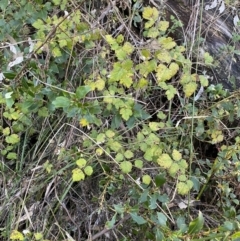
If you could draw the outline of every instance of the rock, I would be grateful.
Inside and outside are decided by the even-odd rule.
[[[201,65],[201,70],[206,70],[208,75],[212,77],[212,83],[215,84],[221,83],[225,89],[233,90],[240,87],[240,42],[239,44],[240,36],[240,26],[237,26],[238,17],[236,13],[236,9],[231,8],[225,5],[223,1],[216,0],[208,1],[205,0],[202,7],[202,1],[182,0],[168,0],[166,3],[167,16],[173,15],[183,23],[183,30],[177,31],[175,38],[180,38],[182,42],[188,42],[188,44],[195,43],[193,47],[193,55],[198,61],[197,54],[201,58],[201,54],[208,51],[214,58],[216,65],[211,68],[207,68],[203,65]],[[201,36],[200,41],[196,40]],[[197,52],[200,48],[201,53]],[[193,4],[194,1],[197,4]]]

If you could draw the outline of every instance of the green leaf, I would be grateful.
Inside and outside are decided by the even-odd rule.
[[[140,146],[140,150],[146,152],[148,148],[148,147],[147,143],[140,143],[139,148]]]
[[[4,128],[2,131],[3,135],[8,136],[10,133],[10,128],[8,127]]]
[[[168,63],[168,64],[172,61],[172,57],[169,51],[167,50],[161,50],[161,52],[157,53],[157,57],[159,61],[160,60],[162,62]]]
[[[198,233],[202,230],[204,222],[204,219],[202,214],[200,210],[199,213],[198,218],[197,218],[191,222],[190,221],[188,232],[189,234],[193,234]]]
[[[125,158],[130,159],[134,157],[133,151],[132,153],[130,150],[127,150],[124,154]]]
[[[137,135],[137,140],[140,142],[144,141],[145,139],[144,135],[140,132],[138,132]]]
[[[15,144],[19,142],[20,140],[19,136],[16,134],[11,134],[11,135],[6,137],[6,139],[5,139],[7,143],[11,144]]]
[[[169,174],[173,177],[176,175],[179,170],[179,166],[178,163],[172,163],[172,164],[168,170]]]
[[[191,189],[193,185],[192,181],[188,180],[186,181],[188,182],[183,182],[179,181],[177,184],[177,192],[182,195],[187,195],[188,193]],[[172,176],[174,176],[173,174]]]
[[[164,236],[160,229],[157,229],[155,235],[155,241],[163,241],[164,240]],[[177,239],[176,241],[178,241]]]
[[[70,102],[69,98],[62,96],[60,96],[56,98],[52,103],[56,108],[65,108],[70,106]]]
[[[173,40],[171,37],[160,37],[158,41],[163,48],[167,50],[169,50],[175,47],[176,46],[176,42],[174,41]]]
[[[158,131],[160,129],[159,124],[158,122],[149,122],[149,126],[152,131]]]
[[[111,130],[107,130],[105,133],[108,138],[111,138],[115,136],[115,132],[110,129]]]
[[[106,137],[104,133],[100,133],[100,135],[99,133],[96,139],[97,143],[100,144],[105,142],[105,139]]]
[[[183,169],[183,170],[188,168],[188,164],[186,160],[182,159],[179,161],[178,162],[179,168],[182,169]]]
[[[64,39],[60,39],[62,40],[58,40],[60,48],[61,47],[62,48],[66,46],[67,46],[68,42]]]
[[[169,71],[170,71],[172,77],[176,75],[179,69],[179,65],[177,63],[173,62],[172,62],[169,67]]]
[[[5,150],[10,151],[14,149],[14,146],[12,145],[7,145],[5,149]]]
[[[72,178],[73,182],[80,181],[85,179],[85,175],[81,169],[77,168],[76,168],[72,170]]]
[[[123,161],[124,157],[123,154],[119,153],[118,153],[115,158],[116,161],[118,162]]]
[[[169,27],[169,22],[167,21],[159,21],[158,25],[158,29],[161,31],[165,32]]]
[[[199,75],[200,82],[203,87],[207,87],[209,84],[208,79],[203,75]]]
[[[165,204],[169,203],[169,196],[166,194],[162,194],[164,195],[159,195],[158,199],[161,203]]]
[[[155,70],[157,67],[157,61],[154,59],[150,61],[144,61],[143,63],[139,64],[136,66],[136,70],[139,70],[140,74],[144,77],[148,77],[146,76],[153,71],[155,71]]]
[[[134,46],[130,44],[132,43],[127,42],[125,42],[122,48],[123,52],[124,50],[129,56],[134,50]]]
[[[133,113],[131,109],[127,108],[121,108],[120,111],[120,113],[123,119],[126,121],[130,118],[130,115],[131,117]]]
[[[58,47],[54,47],[52,50],[52,53],[54,57],[61,57],[62,55],[61,51]]]
[[[231,237],[232,241],[240,241],[240,231],[238,231],[234,233]]]
[[[148,200],[149,190],[147,189],[145,189],[141,195],[139,199],[139,203],[143,203],[147,201]]]
[[[16,74],[15,72],[9,72],[11,71],[7,72],[3,72],[3,74],[6,79],[10,79],[11,80],[15,78]]]
[[[226,230],[231,231],[233,231],[235,227],[234,228],[234,223],[229,221],[225,221],[223,226]]]
[[[114,226],[116,221],[117,213],[115,214],[114,215],[111,220],[106,222],[105,227],[106,225],[106,228],[110,229],[114,227],[112,226]]]
[[[173,99],[175,95],[176,93],[177,95],[177,92],[176,87],[175,89],[172,85],[168,85],[168,88],[166,92],[167,98],[169,100]]]
[[[142,180],[143,183],[147,185],[149,185],[151,182],[151,177],[148,175],[143,175]]]
[[[157,212],[157,216],[159,225],[164,226],[166,226],[167,218],[163,213],[159,212]]]
[[[6,155],[8,151],[5,149],[3,150],[1,150],[1,153],[4,157]]]
[[[107,42],[107,43],[111,45],[116,44],[116,40],[110,35],[106,35],[105,38]]]
[[[125,208],[121,205],[123,204],[119,204],[115,205],[116,204],[113,205],[116,212],[120,214],[123,214],[125,210]]]
[[[152,19],[148,21],[147,21],[144,26],[145,29],[148,29],[154,25],[155,21]],[[147,36],[147,31],[143,33],[145,33],[144,37],[145,36]]]
[[[41,107],[40,109],[39,107],[38,114],[40,117],[48,117],[49,115],[49,113],[47,107]]]
[[[162,64],[159,64],[157,67],[156,71],[158,72],[156,74],[158,82],[163,82],[170,79],[172,77],[170,72],[166,65]]]
[[[188,228],[185,222],[185,218],[181,216],[179,218],[178,216],[176,223],[177,223],[177,227],[182,231],[182,233],[186,232],[188,229]]]
[[[93,172],[93,168],[90,166],[86,166],[84,169],[84,171],[87,176],[91,176]]]
[[[144,168],[143,167],[143,161],[141,160],[135,160],[134,164],[135,166],[136,167],[140,169]]]
[[[34,236],[37,241],[42,239],[43,237],[42,233],[36,232],[38,233],[34,233]]]
[[[135,212],[131,212],[133,213],[130,213],[131,218],[132,216],[133,221],[134,221],[139,225],[141,225],[147,222],[147,221],[136,213]]]
[[[166,169],[170,168],[170,165],[171,167],[173,161],[169,155],[167,154],[163,154],[157,159],[157,163],[162,167]]]
[[[157,9],[154,7],[144,7],[143,13],[141,14],[143,14],[143,18],[149,20],[155,20],[155,22],[158,18],[159,13]]]
[[[149,49],[142,49],[144,50],[140,50],[140,52],[142,56],[142,57],[145,61],[145,59],[150,59],[151,55],[151,53]]]
[[[154,155],[153,150],[154,149],[149,148],[148,146],[144,155],[144,159],[148,161],[152,161],[153,157],[153,153]],[[146,145],[146,143],[142,143],[145,145]]]
[[[152,27],[148,29],[150,30],[147,31],[147,33],[146,37],[153,38],[154,38],[158,37],[159,33],[158,29],[156,27]]]
[[[196,91],[197,87],[197,83],[193,82],[190,82],[188,83],[183,86],[183,90],[186,96],[187,97],[188,97],[192,96],[195,91]]]
[[[200,189],[200,182],[198,178],[194,176],[193,176],[190,178],[193,184],[193,190],[197,191],[198,193]]]
[[[205,52],[204,55],[204,61],[206,65],[211,65],[214,59],[213,58],[208,52]]]
[[[76,163],[80,169],[81,168],[82,168],[86,166],[87,161],[85,159],[81,158],[77,160]]]
[[[12,160],[16,160],[17,158],[17,154],[14,152],[9,152],[7,155],[7,159]]]
[[[172,153],[172,156],[175,161],[180,161],[182,158],[182,154],[178,151],[174,149]]]
[[[119,142],[115,141],[113,142],[109,142],[108,146],[109,146],[110,149],[116,152],[118,152],[122,147],[122,146]]]
[[[9,4],[9,1],[7,0],[1,0],[0,6],[1,10],[5,12],[6,9]]]
[[[49,163],[49,160],[47,160],[43,165],[44,169],[48,172],[46,173],[51,173],[51,171],[53,167],[53,165]]]
[[[113,104],[114,102],[114,105],[117,110],[121,108],[119,107],[123,107],[124,106],[124,102],[120,99],[116,98],[118,99],[114,99]]]
[[[159,195],[158,193],[154,193],[154,194],[150,196],[150,203],[149,208],[152,209],[156,209],[157,207],[157,202]]]
[[[180,81],[180,82],[183,86],[188,83],[194,80],[192,78],[194,77],[192,75],[185,73],[183,74],[182,75]]]
[[[116,39],[117,43],[121,44],[122,42],[123,44],[124,38],[125,37],[121,34],[119,35],[118,35]]]
[[[166,119],[167,115],[165,114],[161,111],[159,111],[157,115],[158,118],[162,120]]]
[[[128,70],[123,68],[121,63],[118,62],[114,63],[114,65],[113,69],[110,73],[110,74],[109,78],[111,82],[115,82],[121,80],[119,79],[124,79],[127,74],[129,73]]]
[[[132,76],[133,78],[133,73],[129,72],[124,76],[124,77],[120,79],[120,84],[121,84],[125,87],[130,88],[133,83],[133,79]]]
[[[11,108],[14,103],[14,101],[12,97],[13,92],[9,92],[5,94],[5,98],[6,104],[8,108]]]
[[[179,175],[178,180],[181,181],[186,181],[187,179],[186,175]]]
[[[76,93],[76,97],[80,99],[84,98],[86,95],[87,94],[91,91],[91,87],[89,86],[81,86],[77,88]]]
[[[54,5],[59,6],[61,4],[61,0],[53,0]]]
[[[166,179],[164,175],[163,174],[159,174],[155,176],[155,183],[157,187],[161,187],[166,181]]]
[[[128,161],[123,161],[120,165],[120,167],[123,173],[127,173],[131,172],[132,168],[132,163]]]
[[[97,148],[96,150],[96,154],[99,156],[101,156],[103,154],[103,150],[101,148]]]
[[[143,89],[147,87],[149,82],[147,82],[149,81],[144,78],[141,78],[135,86],[136,89]]]
[[[16,230],[14,230],[11,232],[10,239],[11,240],[18,240],[23,241],[24,239],[24,238],[23,234]]]
[[[156,144],[159,144],[160,140],[158,136],[159,135],[153,134],[155,133],[150,133],[149,135],[145,140],[145,141],[148,145],[152,146]]]
[[[44,22],[40,19],[39,19],[32,24],[34,28],[39,29],[44,29],[45,27],[45,26]]]

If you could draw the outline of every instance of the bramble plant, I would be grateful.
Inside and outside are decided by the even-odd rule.
[[[173,16],[167,18],[164,12],[153,6],[143,6],[141,1],[134,1],[133,7],[124,3],[107,3],[100,8],[96,1],[83,3],[79,1],[28,2],[20,0],[18,12],[15,3],[9,4],[7,0],[0,4],[2,12],[0,39],[2,43],[0,58],[2,63],[0,76],[1,80],[0,100],[2,117],[0,125],[1,141],[1,165],[3,200],[0,213],[1,229],[0,237],[5,240],[95,240],[104,235],[112,240],[237,240],[240,236],[239,227],[240,218],[238,208],[240,169],[239,161],[240,147],[239,129],[236,120],[240,118],[238,91],[231,93],[218,85],[209,85],[210,77],[203,71],[195,71],[195,62],[187,57],[188,46],[175,40],[173,35],[181,25]],[[197,64],[213,69],[217,64],[209,52],[204,52]],[[16,34],[24,30],[21,36]]]

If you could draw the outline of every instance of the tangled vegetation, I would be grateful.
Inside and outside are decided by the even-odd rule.
[[[239,90],[226,91],[221,84],[211,85],[211,77],[203,70],[216,68],[218,64],[208,51],[200,54],[201,41],[189,42],[186,37],[182,42],[174,38],[176,31],[180,30],[185,37],[184,29],[177,15],[167,16],[168,3],[163,1],[100,1],[64,1],[22,0],[18,2],[1,0],[0,6],[2,17],[0,21],[0,61],[0,88],[1,118],[0,127],[1,173],[0,240],[50,240],[170,240],[240,240],[239,184],[240,178],[240,148],[239,125],[240,109]],[[196,38],[202,37],[195,31]],[[233,3],[226,1],[227,7]],[[204,2],[198,1],[200,7]]]

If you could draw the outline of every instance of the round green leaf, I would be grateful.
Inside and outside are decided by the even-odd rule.
[[[15,144],[19,142],[20,140],[19,136],[16,134],[11,134],[11,135],[6,137],[6,139],[5,139],[8,144]]]
[[[85,178],[85,176],[82,170],[78,168],[74,168],[76,169],[72,170],[72,179],[74,182],[77,181],[84,180]]]
[[[77,160],[76,163],[80,169],[81,168],[82,168],[86,166],[87,161],[85,159],[81,158]]]
[[[132,152],[129,150],[127,150],[124,154],[124,155],[127,159],[131,159],[134,155],[133,152]]]
[[[115,133],[111,130],[107,130],[105,133],[108,138],[110,138],[114,137]]]
[[[157,159],[157,163],[164,168],[168,169],[172,165],[173,161],[169,155],[164,153],[165,154],[163,154]]]
[[[87,176],[91,176],[93,172],[93,168],[90,166],[86,166],[84,169],[84,171]]]
[[[142,178],[142,182],[147,185],[149,185],[151,182],[151,177],[148,175],[144,175]]]
[[[123,161],[124,157],[123,154],[119,153],[118,153],[115,158],[116,161],[118,162]]]
[[[123,173],[127,173],[131,172],[132,168],[132,163],[128,161],[123,161],[120,165],[120,167]]]
[[[143,161],[141,160],[135,160],[134,164],[135,166],[136,167],[140,169],[144,168],[143,167]]]
[[[172,156],[175,161],[180,161],[182,158],[182,154],[178,151],[174,149],[172,153]]]

